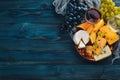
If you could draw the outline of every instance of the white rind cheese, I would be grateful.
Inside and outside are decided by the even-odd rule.
[[[80,30],[76,32],[73,37],[73,40],[76,45],[80,45],[78,44],[82,41],[80,40],[83,40],[85,45],[86,44],[89,42],[89,35],[86,31],[82,30]]]
[[[112,53],[108,45],[106,46],[105,47],[102,52],[102,53],[98,55],[94,55],[95,62],[96,61],[98,61],[103,59],[111,55]]]

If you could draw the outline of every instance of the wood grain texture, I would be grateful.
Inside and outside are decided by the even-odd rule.
[[[88,61],[81,57],[76,51],[74,47],[74,45],[70,37],[68,32],[61,30],[61,26],[63,25],[64,21],[64,17],[56,14],[53,6],[52,5],[53,0],[42,0],[44,1],[38,0],[0,0],[0,80],[71,80],[75,79],[76,80],[108,80],[112,79],[119,80],[120,78],[120,60],[118,60],[112,65],[110,65],[112,56],[102,61],[98,62],[94,62]],[[118,6],[120,4],[120,0],[114,0]]]

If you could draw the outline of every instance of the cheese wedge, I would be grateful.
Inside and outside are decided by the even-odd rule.
[[[95,62],[96,61],[98,61],[103,59],[111,55],[112,53],[108,45],[106,46],[105,47],[101,53],[102,54],[96,55],[94,55]]]
[[[78,48],[85,48],[86,47],[83,41],[81,40],[78,46]]]

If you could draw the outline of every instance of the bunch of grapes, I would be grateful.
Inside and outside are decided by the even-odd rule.
[[[68,28],[68,30],[72,30],[70,29],[77,25],[85,21],[85,13],[88,9],[88,6],[84,3],[80,3],[79,0],[70,0],[69,4],[68,2],[65,18],[65,22]]]
[[[115,3],[111,0],[102,0],[101,7],[100,5],[100,10],[102,14],[102,18],[107,22],[109,18],[110,20],[110,17],[112,17],[118,14],[120,14],[120,8],[115,6]]]

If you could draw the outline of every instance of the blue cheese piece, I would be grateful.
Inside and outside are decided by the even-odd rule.
[[[101,54],[98,55],[94,55],[95,62],[96,61],[98,61],[110,56],[112,53],[108,45],[106,46],[105,47],[101,53]]]

